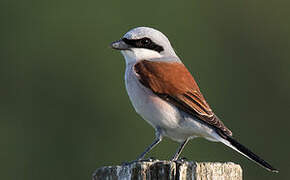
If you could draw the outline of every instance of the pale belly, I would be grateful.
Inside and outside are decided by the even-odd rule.
[[[130,65],[126,70],[125,78],[126,86],[127,91],[131,101],[137,113],[139,114],[154,127],[160,126],[166,128],[170,127],[175,128],[178,126],[178,120],[180,117],[178,109],[171,105],[166,102],[155,95],[148,89],[143,86],[139,81],[136,76]]]
[[[131,101],[137,113],[150,124],[156,129],[157,128],[162,129],[162,134],[169,137],[174,140],[179,142],[183,141],[188,138],[192,138],[201,136],[206,138],[210,140],[216,139],[211,136],[215,134],[212,129],[205,125],[196,121],[192,120],[190,116],[183,116],[186,114],[179,110],[174,106],[163,100],[154,94],[148,89],[143,86],[139,81],[135,73],[132,69],[132,66],[127,66],[125,76],[126,88]]]

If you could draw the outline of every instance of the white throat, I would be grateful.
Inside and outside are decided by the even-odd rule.
[[[142,48],[133,48],[130,50],[122,50],[121,52],[125,59],[127,64],[138,62],[138,61],[148,59],[146,60],[153,59],[161,58],[162,56],[161,54],[153,50],[146,49]]]

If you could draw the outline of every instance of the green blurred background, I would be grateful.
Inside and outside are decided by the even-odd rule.
[[[192,140],[186,147],[182,155],[191,160],[200,161],[232,161],[240,164],[244,171],[244,179],[288,179],[290,175],[289,113],[290,109],[290,17],[290,2],[281,0],[273,1],[207,1],[131,1],[88,0],[80,1],[58,0],[44,1],[2,0],[0,4],[1,23],[0,62],[0,179],[26,180],[39,179],[89,179],[96,168],[106,165],[113,165],[135,159],[154,138],[154,130],[134,112],[124,88],[124,60],[120,53],[109,49],[110,42],[118,39],[131,28],[138,26],[150,26],[158,29],[166,34],[184,63],[195,76],[202,91],[215,112],[234,133],[234,137],[279,169],[279,174],[270,173],[220,143],[214,143],[201,139]],[[169,159],[175,151],[178,145],[170,140],[166,139],[148,155],[161,159]]]

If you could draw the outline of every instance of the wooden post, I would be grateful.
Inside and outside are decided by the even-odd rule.
[[[231,162],[224,163],[214,162],[199,162],[177,161],[173,162],[171,161],[167,161],[153,160],[155,161],[145,160],[147,161],[135,162],[129,165],[117,166],[107,166],[99,168],[93,173],[92,180],[154,180],[158,179],[159,180],[242,180],[242,170],[240,166]]]

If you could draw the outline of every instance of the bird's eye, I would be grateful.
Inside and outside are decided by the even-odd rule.
[[[141,44],[144,45],[149,45],[151,42],[151,40],[147,38],[143,38],[142,40],[141,38]]]

